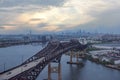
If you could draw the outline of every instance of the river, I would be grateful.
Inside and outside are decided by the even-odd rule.
[[[62,72],[62,80],[120,80],[120,71],[108,68],[103,66],[99,64],[94,63],[87,60],[81,60],[84,62],[85,66],[81,68],[80,66],[74,65],[70,65],[65,62],[69,61],[69,56],[63,55],[62,58],[61,64],[62,68],[61,66]],[[19,46],[15,46],[3,48],[0,48],[0,72],[4,70],[4,65],[2,64],[5,64],[5,69],[8,69],[17,65],[21,63],[31,56],[33,55],[43,48],[41,45],[36,45],[38,46],[32,45],[21,45]],[[47,65],[45,68],[38,77],[37,80],[41,80],[46,79],[48,74],[47,71]],[[56,74],[52,74],[52,76],[53,80],[57,80]]]

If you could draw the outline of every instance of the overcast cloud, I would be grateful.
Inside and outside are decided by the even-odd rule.
[[[52,32],[71,30],[74,30],[83,29],[87,31],[94,32],[94,31],[107,33],[120,33],[119,31],[120,29],[120,5],[120,0],[77,0],[0,0],[0,34],[19,33],[27,33],[27,31],[31,30],[35,33]]]

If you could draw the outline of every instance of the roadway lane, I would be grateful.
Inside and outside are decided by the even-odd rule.
[[[42,58],[38,59],[27,64],[21,66],[12,70],[8,72],[6,72],[0,75],[0,80],[6,80],[11,78],[29,69],[35,66],[41,62],[44,58],[43,56]]]

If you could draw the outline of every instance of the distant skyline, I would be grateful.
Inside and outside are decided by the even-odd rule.
[[[34,33],[45,33],[52,32],[69,31],[73,31],[84,30],[88,32],[110,33],[119,34],[120,34],[120,0],[0,0],[0,34],[25,34],[29,32],[30,30]]]

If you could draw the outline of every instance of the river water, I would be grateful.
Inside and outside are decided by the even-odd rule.
[[[63,55],[62,58],[61,64],[62,80],[120,80],[120,71],[108,68],[105,67],[99,64],[94,63],[87,60],[80,60],[84,62],[85,66],[81,68],[80,66],[74,65],[70,65],[65,62],[69,61],[69,56]],[[31,56],[38,52],[39,51],[43,48],[42,45],[22,45],[18,46],[15,46],[3,48],[0,48],[0,72],[4,70],[4,65],[2,64],[5,64],[5,69],[8,69],[17,65],[21,63]],[[46,79],[48,74],[47,71],[47,65],[45,68],[38,77],[37,80],[41,80]],[[53,80],[57,80],[56,77],[57,79],[57,74],[52,74],[52,78]]]
[[[109,44],[105,43],[107,44],[98,44],[96,45],[102,46],[113,47],[120,47],[120,43]]]

